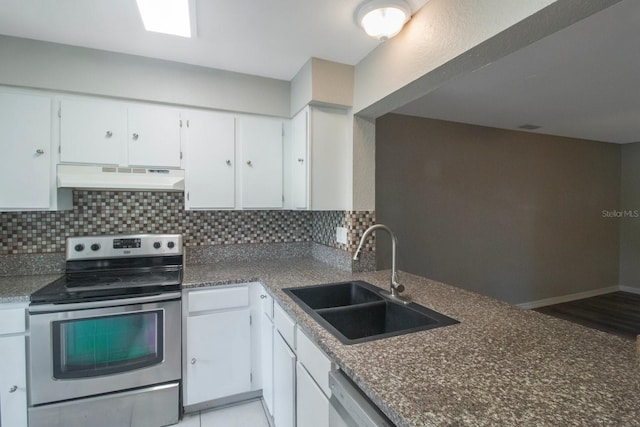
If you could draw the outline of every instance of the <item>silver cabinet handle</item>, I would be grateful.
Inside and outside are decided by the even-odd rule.
[[[36,154],[40,155],[44,154],[44,150],[42,149],[37,149],[36,152]]]
[[[192,358],[190,362],[191,362],[191,363],[193,366],[196,362],[196,358]]]
[[[268,297],[266,295],[262,294],[260,296],[261,299],[265,299]]]
[[[112,137],[113,133],[111,131],[107,131],[106,133],[106,137],[108,138]]]
[[[302,163],[305,161],[303,160],[305,159],[301,158],[296,159],[298,160],[298,162]]]
[[[252,160],[251,162],[250,160],[246,162],[248,166],[252,166]]]
[[[132,137],[133,137],[134,140],[137,140],[139,138],[139,134],[137,133],[133,133]]]
[[[231,166],[231,164],[232,164],[230,160],[226,160],[226,164],[229,166]]]
[[[13,385],[9,390],[9,393],[15,393],[13,392],[17,391],[18,387],[17,385]]]

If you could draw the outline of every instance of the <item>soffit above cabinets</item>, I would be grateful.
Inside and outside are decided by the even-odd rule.
[[[134,0],[3,0],[0,4],[0,34],[155,58],[286,80],[290,80],[311,56],[351,65],[355,65],[380,43],[367,36],[356,24],[353,15],[361,0],[275,0],[269,1],[243,0],[223,1],[195,0],[197,37],[190,39],[145,31]],[[429,0],[408,0],[414,14]]]

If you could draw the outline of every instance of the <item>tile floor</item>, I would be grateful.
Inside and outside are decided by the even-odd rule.
[[[176,425],[180,427],[270,427],[261,400],[253,401],[219,409],[210,410],[192,414],[186,415],[181,422]]]

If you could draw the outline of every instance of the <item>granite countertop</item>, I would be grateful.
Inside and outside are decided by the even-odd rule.
[[[366,281],[383,288],[388,286],[390,272],[346,273],[308,259],[188,267],[185,273],[185,288],[259,280],[285,309],[320,346],[398,426],[587,426],[640,426],[640,359],[634,342],[504,303],[467,291],[400,271],[400,280],[406,287],[404,295],[423,305],[459,320],[460,324],[353,345],[343,345],[307,314],[283,292],[282,288],[355,279]]]
[[[403,272],[399,272],[400,280],[406,287],[404,295],[423,305],[461,321],[456,325],[352,345],[344,345],[316,322],[283,292],[282,288],[350,280],[363,280],[387,289],[390,272],[350,273],[335,269],[312,259],[293,259],[191,266],[185,268],[184,289],[260,280],[283,307],[318,344],[388,416],[397,426],[587,426],[640,426],[640,358],[635,342],[513,306],[467,291]],[[43,276],[0,277],[0,302],[27,302],[29,294],[59,276]]]
[[[0,276],[0,303],[5,303],[30,302],[30,294],[41,288],[51,282],[59,278],[61,274],[55,275],[35,275],[13,276]]]

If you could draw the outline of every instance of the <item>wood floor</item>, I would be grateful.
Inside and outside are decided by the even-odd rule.
[[[596,329],[621,336],[625,338],[634,339],[640,334],[640,295],[626,292],[614,292],[608,294],[535,309],[536,311]]]

